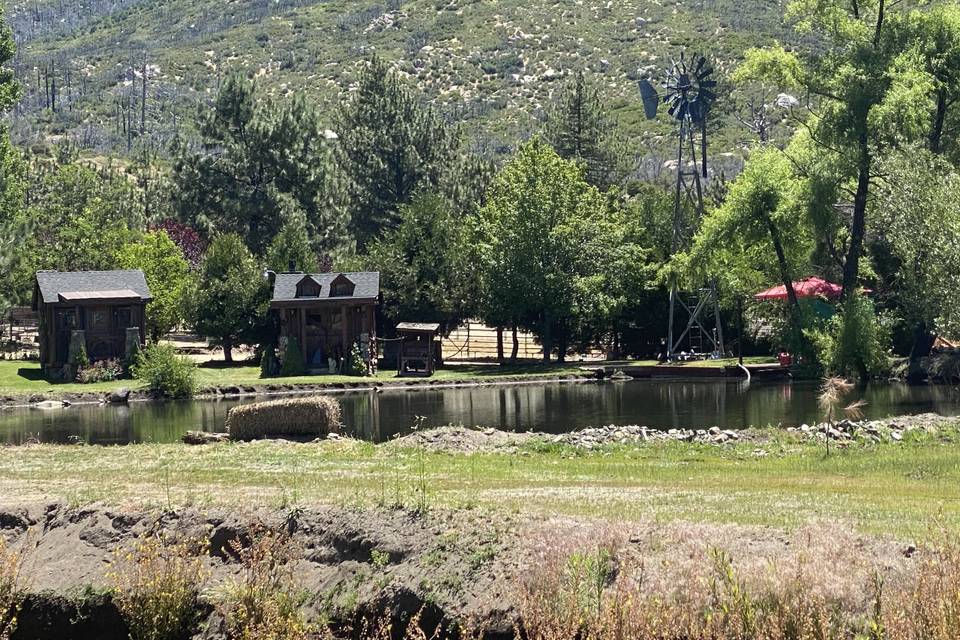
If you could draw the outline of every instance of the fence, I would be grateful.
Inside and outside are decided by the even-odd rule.
[[[441,342],[444,361],[494,360],[497,358],[497,333],[496,329],[475,321],[469,321],[452,332]],[[517,356],[522,359],[542,357],[542,347],[532,334],[521,330],[518,334],[518,351]],[[512,350],[512,333],[510,329],[504,329],[503,334],[504,357],[510,357]]]

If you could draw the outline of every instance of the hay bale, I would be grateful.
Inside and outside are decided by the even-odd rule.
[[[309,437],[313,438],[338,432],[340,427],[341,410],[338,400],[328,396],[311,396],[313,397],[290,398],[241,405],[231,408],[227,415],[226,426],[231,438],[237,440],[246,440],[259,438],[285,436]]]

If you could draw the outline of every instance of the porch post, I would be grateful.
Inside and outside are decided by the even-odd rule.
[[[350,345],[348,341],[348,318],[347,305],[343,304],[340,308],[341,316],[342,339],[343,351],[344,351],[343,356],[345,362],[349,356]]]

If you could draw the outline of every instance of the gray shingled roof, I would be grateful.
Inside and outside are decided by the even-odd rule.
[[[87,271],[73,272],[41,271],[36,273],[36,279],[43,303],[55,303],[59,301],[59,294],[65,292],[79,292],[131,290],[140,296],[143,301],[152,299],[142,270],[115,270],[113,271]]]
[[[354,283],[354,296],[339,296],[332,299],[376,299],[379,295],[379,272],[335,272],[310,274],[300,273],[276,273],[272,298],[274,302],[284,302],[300,300],[310,300],[318,298],[296,298],[297,284],[305,277],[309,276],[321,286],[319,299],[331,299],[330,292],[330,284],[341,274]]]

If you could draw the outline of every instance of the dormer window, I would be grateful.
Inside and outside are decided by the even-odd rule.
[[[296,295],[297,298],[316,298],[320,296],[321,288],[320,284],[310,276],[306,276],[297,284]]]
[[[355,284],[343,274],[339,274],[331,283],[330,288],[330,297],[349,297],[354,295]]]

